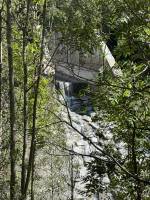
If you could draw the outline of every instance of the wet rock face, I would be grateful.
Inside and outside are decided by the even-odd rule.
[[[65,109],[67,108],[63,106],[61,116],[64,121],[66,121],[70,122],[70,117],[71,119],[71,123],[72,125],[75,129],[68,125],[65,126],[65,130],[68,148],[73,149],[77,154],[88,155],[95,151],[94,147],[82,136],[84,135],[89,138],[93,143],[97,144],[99,141],[96,135],[97,130],[99,130],[103,131],[103,127],[101,127],[102,125],[97,122],[93,122],[92,119],[94,117],[95,113],[92,104],[90,100],[90,96],[85,92],[82,93],[82,90],[86,89],[87,85],[87,84],[67,82],[63,82],[59,81],[57,83],[57,87],[61,92],[63,95],[62,102],[66,101],[69,109]],[[112,199],[110,194],[93,194],[92,198],[90,199],[86,195],[84,195],[79,192],[85,192],[85,184],[83,184],[83,179],[87,174],[87,169],[85,165],[85,163],[90,162],[91,158],[86,156],[82,157],[83,156],[76,156],[73,160],[74,164],[79,166],[79,175],[76,183],[74,189],[75,200],[85,199],[86,200],[96,200],[103,199],[101,200],[108,199]],[[106,175],[103,179],[104,185],[105,185],[109,184],[109,179]],[[105,130],[107,134],[110,143],[112,134],[109,131]],[[68,111],[70,116],[68,119]],[[65,105],[64,102],[63,105]],[[80,132],[81,134],[78,133]]]
[[[63,97],[59,99],[63,101],[62,102],[66,101],[68,105],[68,110],[64,106],[62,109],[61,116],[64,120],[69,122],[68,113],[69,111],[69,114],[71,118],[72,126],[76,129],[74,129],[68,125],[65,126],[65,130],[67,141],[67,146],[75,151],[76,153],[81,154],[89,154],[92,150],[90,146],[86,140],[75,130],[77,130],[84,135],[94,139],[94,133],[96,130],[91,119],[93,109],[92,105],[90,101],[90,98],[84,91],[81,95],[81,90],[82,90],[86,89],[87,85],[88,84],[83,84],[68,82],[64,82],[58,81],[57,83],[57,87],[63,96]],[[89,161],[90,158],[88,157],[83,158],[82,156],[75,156],[73,160],[74,164],[75,165],[79,166],[79,175],[76,183],[74,189],[75,200],[83,199],[88,200],[90,199],[84,195],[82,195],[79,193],[85,191],[85,184],[83,184],[82,178],[86,175],[87,171],[86,172],[86,167],[84,166],[85,162]]]
[[[93,110],[93,108],[88,97],[86,96],[78,98],[78,97],[71,96],[71,98],[67,97],[67,101],[69,101],[69,106],[71,111],[74,112],[75,112],[81,115],[90,115],[90,114]]]
[[[62,82],[57,82],[57,87],[58,89],[62,89],[64,90],[63,93],[68,104],[70,110],[73,112],[77,113],[81,115],[86,115],[90,116],[93,111],[94,111],[93,108],[89,95],[85,92],[88,85],[85,83],[80,83]]]

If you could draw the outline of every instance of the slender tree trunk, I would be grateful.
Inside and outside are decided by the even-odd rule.
[[[32,136],[30,149],[29,162],[28,161],[27,175],[25,184],[24,193],[24,199],[26,199],[28,187],[29,185],[32,168],[32,165],[34,161],[35,152],[36,138],[36,125],[37,109],[38,97],[39,87],[41,76],[41,70],[42,64],[44,53],[44,46],[45,30],[45,26],[46,8],[46,0],[44,1],[43,12],[43,26],[42,33],[41,44],[41,48],[40,61],[37,67],[37,77],[36,84],[34,86],[34,100],[33,107],[32,124]]]
[[[15,142],[16,144],[15,137],[15,100],[14,81],[14,76],[13,59],[12,40],[12,29],[11,10],[11,0],[7,0],[6,2],[7,16],[7,43],[8,59],[9,77],[9,89],[10,111],[10,162],[11,166],[10,183],[10,200],[15,200],[16,196],[16,192],[15,188],[16,182],[16,174],[15,167],[16,163],[16,159]]]
[[[52,184],[51,189],[51,200],[54,200],[54,186],[53,173],[53,159],[54,151],[52,151],[51,160],[51,175],[52,179],[51,177]]]
[[[27,87],[28,81],[27,76],[28,78],[28,73],[26,59],[26,54],[27,38],[27,34],[26,34],[28,29],[28,25],[29,11],[31,0],[28,0],[27,3],[27,11],[25,25],[23,28],[23,40],[22,57],[22,63],[24,71],[24,97],[23,114],[23,122],[24,126],[23,139],[23,146],[22,163],[21,181],[21,193],[23,196],[24,186],[25,188],[26,171],[26,158],[27,140],[27,123],[28,119],[27,108]]]
[[[3,8],[0,8],[0,146],[1,144],[2,130],[2,12]]]
[[[34,200],[34,180],[35,166],[35,156],[34,154],[34,159],[32,165],[31,178],[31,200]]]
[[[71,158],[70,162],[71,160],[70,164],[71,176],[70,175],[71,187],[71,198],[69,199],[74,200],[74,175],[73,162],[73,155],[71,152]],[[72,147],[72,152],[73,150],[73,145]]]

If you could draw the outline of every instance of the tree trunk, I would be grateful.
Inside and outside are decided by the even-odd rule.
[[[35,166],[35,156],[34,154],[34,159],[32,165],[31,179],[31,200],[34,200],[34,180]]]
[[[23,196],[24,186],[25,188],[26,171],[26,162],[25,157],[26,159],[27,140],[27,123],[28,119],[27,108],[27,90],[28,78],[27,80],[28,73],[26,59],[26,55],[27,37],[28,21],[29,15],[29,11],[31,0],[28,0],[27,3],[27,9],[25,25],[23,28],[23,40],[22,57],[22,63],[24,71],[24,92],[23,90],[24,96],[23,114],[23,122],[24,126],[23,135],[23,146],[22,163],[21,181],[21,193]]]
[[[10,200],[15,200],[16,196],[16,192],[15,188],[16,182],[16,174],[15,167],[16,163],[16,159],[15,142],[16,144],[15,137],[15,100],[14,81],[14,76],[13,59],[12,40],[12,31],[11,8],[11,0],[7,0],[6,2],[7,16],[7,43],[8,59],[9,77],[9,97],[10,105],[9,109],[10,115],[10,163],[11,167],[10,182]]]
[[[71,175],[70,173],[71,188],[71,198],[69,199],[74,200],[74,184],[75,186],[74,179],[74,173],[73,160],[73,155],[71,152],[70,159],[70,171]],[[72,152],[73,150],[73,145],[72,147]]]
[[[28,161],[27,175],[25,184],[24,193],[24,199],[26,199],[28,187],[29,185],[30,179],[32,168],[32,167],[34,160],[35,153],[36,137],[36,125],[37,109],[38,97],[39,87],[41,76],[41,70],[42,64],[44,53],[44,46],[45,30],[45,26],[46,8],[46,0],[44,1],[43,10],[43,27],[42,31],[41,46],[40,60],[38,65],[37,68],[37,78],[36,82],[34,86],[34,100],[33,107],[32,124],[32,136],[30,149],[29,162]]]
[[[3,8],[4,7],[0,8],[0,145],[1,147],[1,143],[2,131],[2,12]]]
[[[51,186],[52,184],[51,189],[51,200],[54,200],[54,186],[53,173],[53,159],[54,151],[52,151],[51,160],[51,179],[52,183]]]

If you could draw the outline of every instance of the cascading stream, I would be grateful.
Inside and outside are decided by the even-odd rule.
[[[67,102],[69,113],[71,117],[72,123],[75,128],[83,134],[84,134],[92,140],[92,141],[97,143],[97,138],[95,137],[95,133],[96,131],[99,127],[99,125],[93,122],[92,121],[92,117],[95,114],[93,109],[92,104],[90,101],[90,97],[84,93],[81,95],[82,90],[86,89],[87,84],[57,81],[57,89],[61,89],[60,90],[63,96],[63,99],[61,96],[61,100],[65,99],[66,103]],[[93,151],[93,147],[90,146],[88,142],[84,140],[82,136],[74,130],[67,126],[65,131],[67,136],[67,143],[69,147],[73,147],[73,150],[81,154],[89,154]],[[83,197],[84,196],[78,195],[78,191],[84,191],[84,186],[85,186],[81,181],[83,176],[84,177],[85,176],[87,172],[85,167],[84,166],[84,162],[86,162],[90,160],[91,159],[87,157],[85,158],[84,156],[84,159],[78,158],[77,162],[79,163],[80,167],[80,175],[79,181],[76,186],[76,198],[74,199],[83,199]],[[92,200],[96,200],[103,199],[103,197],[97,193],[93,196]],[[67,111],[66,113],[63,109],[63,117],[67,120],[68,116]],[[87,198],[85,197],[84,197],[85,200]]]

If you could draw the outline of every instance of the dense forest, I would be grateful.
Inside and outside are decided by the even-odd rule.
[[[87,200],[113,199],[118,200],[150,200],[150,195],[150,66],[150,0],[26,0],[0,0],[0,200]],[[97,75],[93,81],[83,80],[75,85],[72,97],[83,106],[70,108],[70,96],[66,94],[69,90],[62,81],[57,80],[56,69],[59,60],[69,52],[72,56],[77,51],[81,57],[87,58],[97,53],[104,62],[99,63]],[[70,142],[76,134],[78,139],[84,141],[86,151],[77,151],[77,145]],[[116,63],[112,66],[107,60],[105,54],[102,50],[105,43]],[[70,61],[65,61],[65,66],[71,74],[73,70],[73,62],[74,56],[70,57]],[[67,82],[80,80],[81,76],[75,79],[71,77]],[[84,63],[83,58],[79,64],[79,70]],[[84,120],[84,133],[80,126]],[[82,166],[86,172],[81,177]],[[58,68],[57,74],[62,77]],[[88,105],[82,102],[88,101]]]

